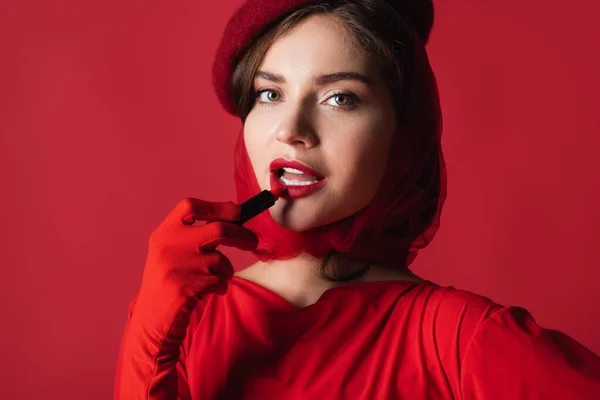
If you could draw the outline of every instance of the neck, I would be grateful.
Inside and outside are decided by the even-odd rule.
[[[404,280],[421,281],[421,279],[408,270],[399,271],[398,269],[362,262],[346,258],[343,254],[337,253],[328,261],[323,271],[319,272],[321,260],[303,252],[294,258],[286,260],[271,260],[267,262],[258,262],[237,273],[237,276],[254,282],[277,294],[300,307],[312,304],[328,289],[346,284],[372,281],[391,280]],[[327,279],[323,276],[323,272],[329,277],[338,278],[350,277],[351,278],[333,281]]]

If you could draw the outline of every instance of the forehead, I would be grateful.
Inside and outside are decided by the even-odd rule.
[[[374,58],[356,42],[343,22],[333,16],[325,15],[314,15],[303,20],[290,32],[273,43],[267,52],[261,64],[260,69],[286,74],[311,74],[333,72],[341,69],[367,72],[374,67]]]

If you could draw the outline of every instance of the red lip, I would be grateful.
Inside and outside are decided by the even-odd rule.
[[[282,158],[277,158],[271,162],[270,167],[270,172],[276,172],[281,169],[285,167],[293,168],[299,170],[308,175],[313,176],[319,178],[323,178],[323,175],[316,171],[297,161],[293,160],[286,160]]]
[[[327,178],[324,178],[313,184],[305,186],[287,186],[280,180],[276,170],[271,172],[270,176],[270,180],[271,188],[281,192],[283,198],[296,199],[304,197],[320,189],[326,184]]]

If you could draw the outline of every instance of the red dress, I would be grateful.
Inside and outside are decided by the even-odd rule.
[[[385,281],[350,284],[327,290],[316,303],[300,309],[271,291],[236,276],[230,282],[227,294],[223,296],[209,295],[198,306],[192,316],[178,366],[179,385],[172,390],[184,399],[429,399],[600,399],[600,357],[563,333],[541,328],[523,308],[501,306],[484,297],[464,291],[438,286],[430,282]]]

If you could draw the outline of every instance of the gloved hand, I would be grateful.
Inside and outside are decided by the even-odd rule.
[[[240,217],[240,206],[232,202],[209,202],[187,197],[178,204],[150,236],[148,253],[140,289],[123,338],[114,398],[125,400],[146,399],[175,399],[177,395],[176,365],[181,345],[185,337],[191,314],[199,299],[211,293],[224,294],[227,289],[227,281],[235,274],[231,262],[220,252],[214,249],[219,245],[231,246],[244,250],[252,250],[258,245],[258,239],[254,233],[243,226],[232,223]],[[192,224],[196,221],[213,221],[200,226]]]

